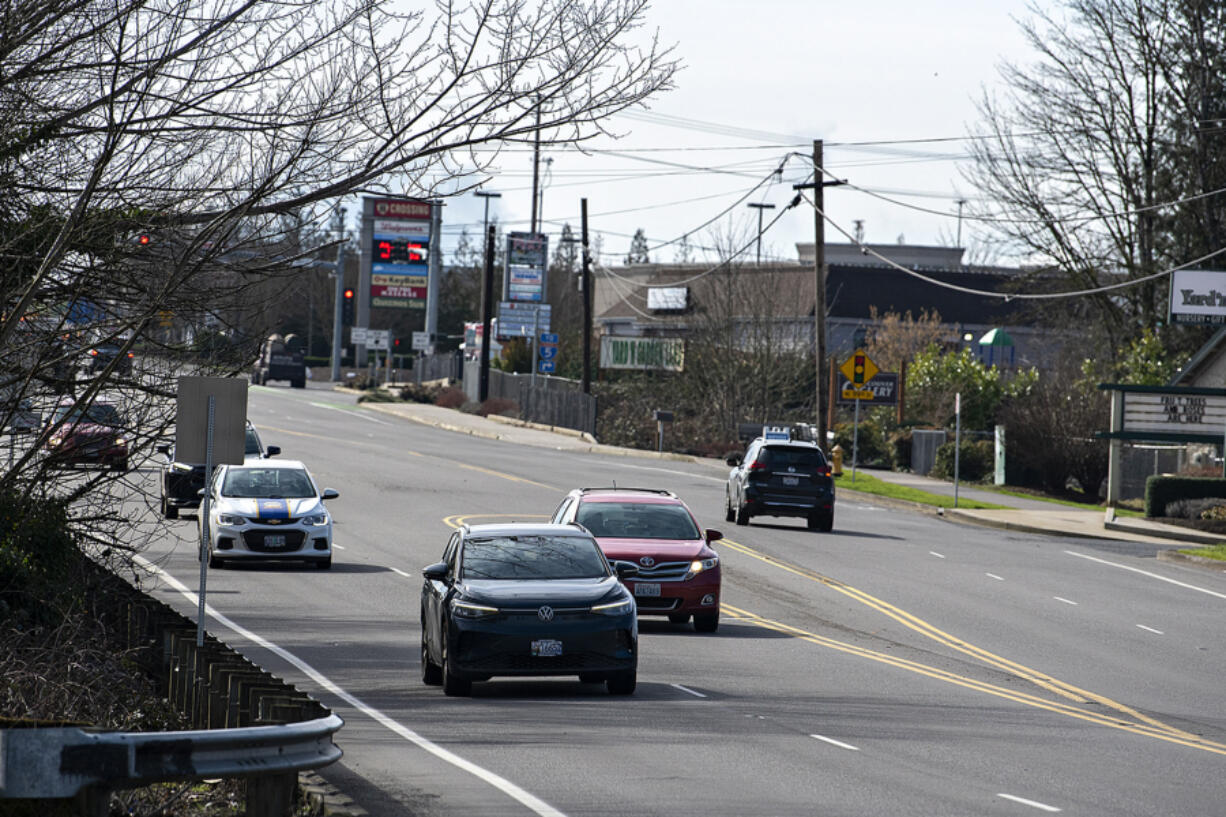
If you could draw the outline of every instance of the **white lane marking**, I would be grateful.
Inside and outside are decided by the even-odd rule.
[[[346,550],[345,546],[333,543],[333,548],[340,550]]]
[[[1060,602],[1070,605],[1074,606],[1078,606],[1078,602],[1073,601],[1062,597],[1056,596],[1055,595],[1054,599]]]
[[[1060,812],[1060,808],[1052,806],[1039,802],[1004,793],[998,793],[998,797],[1031,807],[1047,812],[1053,813]]]
[[[934,551],[929,551],[929,554],[933,556],[941,559],[945,559],[946,557],[944,555]]]
[[[1165,634],[1162,631],[1140,624],[1135,625],[1140,629],[1156,634],[1161,635]]]
[[[709,696],[702,693],[698,692],[683,685],[675,683],[669,685],[688,694],[689,694],[699,698],[705,698]]]
[[[374,423],[384,425],[391,425],[388,421],[381,420],[357,409],[352,409],[340,407],[320,402],[310,402],[310,405],[317,407],[346,413],[352,416],[367,420]]]
[[[810,737],[847,750],[854,751],[859,751],[858,747],[827,737],[817,734],[811,734]]]
[[[727,477],[715,477],[681,470],[639,465],[630,463],[618,462],[611,462],[607,465],[629,469],[651,471],[688,477],[722,483],[727,483]]]
[[[988,577],[998,581],[1004,581],[1003,577],[992,573],[984,573]]]
[[[1218,592],[1194,585],[1182,582],[1154,573],[1134,567],[1087,555],[1068,550],[1064,550],[1066,554],[1098,563],[1115,567],[1169,583],[1187,589],[1193,590],[1226,600],[1226,594]]]
[[[394,567],[389,568],[394,572],[403,577],[408,578],[412,578],[411,574]]]
[[[567,817],[562,812],[503,777],[480,766],[432,742],[346,691],[289,651],[244,628],[217,611],[210,605],[206,605],[206,612],[218,623],[255,644],[268,650],[295,666],[318,684],[394,733],[440,759],[482,780],[517,801],[541,817]],[[193,605],[199,604],[196,594],[159,566],[140,556],[134,558],[147,569],[159,575]]]

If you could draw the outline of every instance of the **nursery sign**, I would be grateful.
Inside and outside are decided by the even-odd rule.
[[[1107,438],[1181,442],[1206,442],[1221,443],[1226,435],[1226,389],[1100,384],[1099,389],[1113,391],[1113,421],[1111,431],[1099,435]]]

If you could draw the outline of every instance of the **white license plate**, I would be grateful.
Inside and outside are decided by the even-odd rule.
[[[799,478],[794,476],[783,476],[782,479],[784,486],[795,486],[799,484]]]
[[[287,545],[286,536],[283,534],[266,534],[264,537],[264,547],[283,547]]]
[[[549,639],[531,641],[531,651],[533,656],[540,657],[557,657],[563,654],[563,646],[561,640]]]
[[[658,583],[636,583],[634,590],[634,596],[653,597],[659,597],[661,594],[661,585]]]

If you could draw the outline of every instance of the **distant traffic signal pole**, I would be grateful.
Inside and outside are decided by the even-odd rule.
[[[335,283],[331,365],[330,380],[335,383],[341,381],[341,356],[343,351],[342,338],[342,316],[344,285],[344,267],[345,245],[343,240],[345,208],[339,208],[337,215],[338,228],[341,233],[342,242],[338,244],[335,265],[333,272]]]

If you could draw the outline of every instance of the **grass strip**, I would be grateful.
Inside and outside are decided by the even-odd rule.
[[[1195,549],[1180,550],[1179,552],[1185,555],[1197,556],[1226,562],[1226,545],[1214,545]]]
[[[853,484],[849,471],[845,471],[843,476],[839,477],[836,484],[839,490],[847,490],[946,508],[954,508],[954,498],[884,481],[862,471],[858,471]],[[1008,506],[981,502],[959,496],[958,507],[966,509],[1008,509]]]

